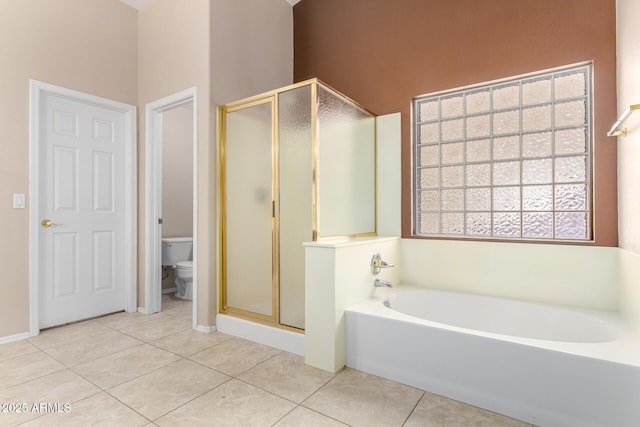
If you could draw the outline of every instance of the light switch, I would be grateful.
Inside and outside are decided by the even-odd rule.
[[[14,193],[13,196],[13,208],[22,209],[26,208],[25,207],[25,194],[18,194]]]

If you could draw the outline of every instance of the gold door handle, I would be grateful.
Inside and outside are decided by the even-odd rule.
[[[54,226],[61,226],[64,224],[60,223],[55,223],[52,221],[48,219],[43,219],[41,223],[42,226],[46,228],[47,228],[53,225]]]

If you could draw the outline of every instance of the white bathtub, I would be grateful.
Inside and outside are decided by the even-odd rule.
[[[421,289],[399,290],[376,290],[377,297],[346,310],[346,354],[347,366],[543,426],[576,426],[631,427],[640,425],[640,339],[628,330],[614,313],[561,308],[502,299]]]

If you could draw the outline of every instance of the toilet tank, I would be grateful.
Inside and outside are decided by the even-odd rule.
[[[192,260],[192,237],[171,237],[167,238],[162,238],[162,266],[172,266],[182,261]]]

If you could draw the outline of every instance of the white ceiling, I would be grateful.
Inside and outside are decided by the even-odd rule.
[[[134,8],[139,9],[149,0],[119,0],[122,2]],[[292,6],[293,6],[302,0],[284,0]]]

